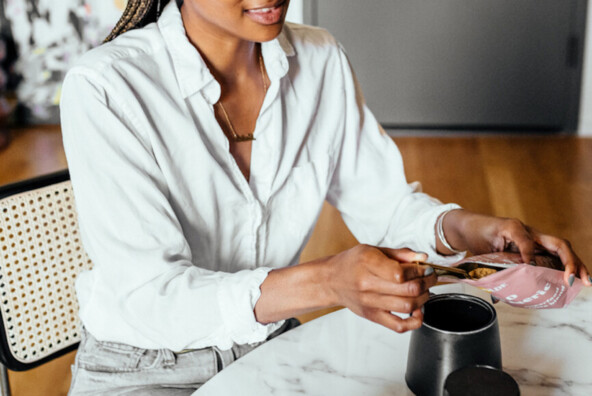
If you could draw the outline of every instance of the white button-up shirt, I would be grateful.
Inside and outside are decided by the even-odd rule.
[[[250,343],[263,340],[281,323],[258,324],[252,311],[260,295],[260,286],[271,269],[297,264],[300,253],[311,233],[325,198],[339,210],[359,242],[390,247],[410,247],[436,258],[434,224],[439,214],[450,207],[416,191],[406,182],[400,153],[365,105],[346,55],[332,36],[322,29],[287,23],[278,38],[262,44],[263,60],[271,82],[255,126],[249,182],[244,178],[229,150],[229,143],[215,117],[213,106],[220,98],[220,87],[198,52],[187,39],[178,7],[171,1],[157,23],[130,32],[87,53],[66,75],[61,102],[63,138],[76,199],[82,240],[95,268],[79,275],[76,283],[82,322],[97,339],[120,342],[146,348],[165,348],[176,350],[214,346],[227,350],[233,343]]]

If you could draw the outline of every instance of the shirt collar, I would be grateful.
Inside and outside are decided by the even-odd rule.
[[[171,57],[178,84],[183,97],[186,98],[201,91],[205,98],[212,104],[217,102],[220,96],[220,86],[214,78],[202,57],[188,39],[184,28],[180,11],[175,1],[171,1],[164,9],[157,23]],[[271,81],[281,79],[288,71],[288,62],[287,57],[296,55],[296,53],[285,32],[286,25],[278,37],[271,41],[262,43],[262,54],[268,75]]]

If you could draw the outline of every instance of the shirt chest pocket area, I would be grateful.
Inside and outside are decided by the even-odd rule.
[[[333,172],[333,166],[331,158],[329,155],[313,159],[299,163],[291,169],[281,192],[281,200],[282,212],[288,224],[296,227],[301,231],[307,232],[314,224],[325,199]]]

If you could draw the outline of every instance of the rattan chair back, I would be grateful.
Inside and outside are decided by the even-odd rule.
[[[6,186],[0,187],[0,359],[7,368],[19,371],[26,370],[48,361],[76,348],[80,338],[80,322],[77,314],[78,306],[73,283],[78,273],[92,265],[82,246],[77,224],[77,218],[72,190],[67,170],[59,173]]]

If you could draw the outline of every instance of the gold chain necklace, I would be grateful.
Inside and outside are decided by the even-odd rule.
[[[226,120],[227,125],[231,132],[232,138],[235,142],[242,142],[256,140],[252,133],[244,135],[238,135],[235,130],[231,122],[227,112],[224,107],[221,98],[218,102],[219,106],[223,113]],[[261,75],[263,89],[265,97],[267,90],[267,86],[264,73],[262,56],[260,51],[259,56],[259,63]]]

